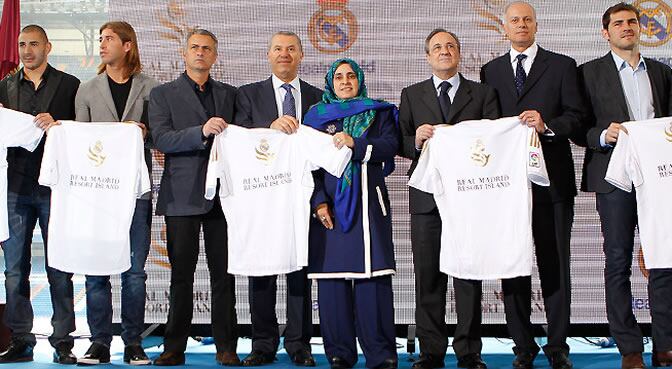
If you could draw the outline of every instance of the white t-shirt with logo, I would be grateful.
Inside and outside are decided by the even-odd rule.
[[[605,180],[624,191],[631,192],[634,184],[636,190],[638,225],[645,264],[648,269],[665,268],[672,268],[672,234],[669,229],[672,222],[672,198],[669,193],[672,188],[672,117],[623,123],[628,133],[621,131],[611,156]]]
[[[347,146],[337,150],[331,136],[307,126],[301,126],[295,134],[289,135],[276,130],[263,128],[251,129],[231,125],[215,138],[207,171],[205,198],[212,199],[215,195],[219,178],[219,194],[223,211],[228,224],[228,273],[249,276],[263,276],[290,273],[308,265],[308,237],[310,213],[310,200],[314,187],[311,171],[322,168],[335,176],[340,176],[351,158],[352,152]]]
[[[40,143],[44,132],[36,126],[34,122],[34,116],[9,109],[0,107],[0,242],[7,240],[9,236],[7,206],[7,172],[8,164],[6,159],[8,147],[22,147],[30,151],[34,151]]]
[[[50,267],[67,272],[92,275],[109,275],[121,273],[130,268],[130,228],[137,198],[150,190],[149,174],[144,159],[144,144],[141,131],[136,125],[121,123],[90,123],[64,122],[59,126],[52,127],[48,134],[38,183],[52,188],[50,217],[48,232],[49,245],[47,258]]]
[[[533,241],[531,226],[531,216],[532,202],[530,181],[543,186],[549,186],[549,181],[543,154],[537,133],[514,117],[495,120],[465,121],[453,126],[443,126],[437,127],[432,138],[426,142],[416,167],[409,181],[409,185],[423,191],[433,194],[442,220],[440,270],[449,275],[460,278],[478,280],[511,278],[532,275]]]

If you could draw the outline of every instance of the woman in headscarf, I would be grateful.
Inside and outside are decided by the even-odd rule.
[[[320,323],[326,353],[333,369],[351,368],[357,361],[356,336],[366,357],[366,367],[378,369],[397,369],[392,282],[395,267],[389,196],[383,179],[394,170],[394,160],[399,138],[396,107],[386,102],[368,98],[363,71],[356,62],[350,59],[339,59],[332,64],[325,78],[325,90],[321,102],[311,108],[304,118],[304,124],[333,135],[335,147],[347,146],[353,150],[353,156],[340,179],[322,170],[314,172],[315,191],[311,200],[315,215],[310,228],[309,278],[318,280],[318,296]]]

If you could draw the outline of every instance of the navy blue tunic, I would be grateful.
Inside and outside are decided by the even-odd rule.
[[[384,275],[394,274],[395,265],[389,197],[383,174],[383,162],[394,158],[399,144],[399,134],[391,110],[378,111],[366,138],[354,138],[354,146],[352,160],[361,162],[362,187],[361,196],[357,205],[357,211],[354,225],[347,233],[343,232],[337,219],[333,217],[334,226],[333,230],[327,230],[318,219],[312,218],[310,228],[309,264],[308,268],[309,278],[368,278]],[[315,188],[311,202],[313,210],[321,203],[327,203],[332,213],[338,178],[321,169],[314,172]],[[327,125],[333,133],[342,131],[342,120]]]

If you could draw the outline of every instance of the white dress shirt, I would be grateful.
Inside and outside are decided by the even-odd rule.
[[[284,82],[276,76],[272,74],[272,83],[274,91],[276,101],[276,105],[278,113],[278,117],[283,116],[283,102],[285,98],[287,91],[281,86],[286,83]],[[301,123],[302,119],[301,91],[300,86],[300,81],[297,75],[297,77],[289,83],[292,87],[292,92],[295,100],[295,104],[297,117],[298,122]]]
[[[455,96],[460,84],[460,76],[458,72],[455,75],[445,81],[446,81],[450,83],[451,87],[448,91],[448,95],[452,105],[454,101]],[[433,75],[432,78],[436,91],[437,98],[439,96],[441,88],[440,85],[444,80],[441,79],[435,75]]]
[[[512,66],[514,79],[516,72],[518,62],[517,55],[524,54],[528,56],[522,61],[523,67],[525,71],[526,76],[529,76],[530,70],[538,52],[538,46],[535,41],[531,46],[522,52],[517,51],[512,47],[510,51],[510,59]]]

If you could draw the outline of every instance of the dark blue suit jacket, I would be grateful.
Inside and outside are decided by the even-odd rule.
[[[202,127],[209,119],[204,108],[186,77],[183,75],[175,80],[154,88],[150,94],[149,111],[149,128],[156,148],[165,154],[164,168],[158,197],[156,215],[183,216],[204,214],[210,211],[213,206],[213,200],[206,200],[204,196],[206,174],[212,139],[205,140],[202,135]],[[236,91],[235,87],[211,79],[212,90],[215,106],[215,115],[230,123],[233,119]]]

